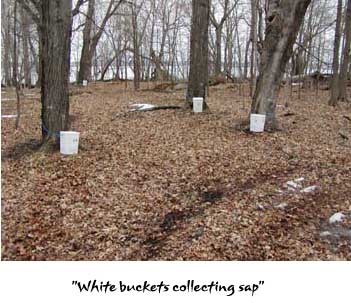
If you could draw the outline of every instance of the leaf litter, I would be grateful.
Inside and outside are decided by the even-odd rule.
[[[130,111],[130,100],[142,100],[142,104],[183,106],[183,91],[162,93],[145,90],[135,92],[121,84],[109,84],[97,83],[71,95],[72,130],[80,131],[80,153],[74,157],[65,157],[56,152],[46,154],[37,148],[41,133],[40,124],[40,103],[32,99],[23,99],[22,108],[28,114],[22,117],[20,131],[14,131],[14,119],[2,120],[2,260],[351,260],[351,219],[346,216],[342,222],[329,223],[330,217],[337,213],[349,214],[351,210],[351,141],[340,138],[339,131],[351,136],[351,123],[343,117],[350,116],[350,108],[344,103],[337,109],[327,106],[328,92],[321,91],[317,101],[314,92],[302,91],[302,99],[292,98],[289,109],[278,106],[278,115],[283,131],[256,135],[235,130],[232,125],[247,118],[250,102],[249,97],[242,97],[233,85],[210,91],[209,105],[211,111],[196,115],[187,110],[169,110],[138,112],[128,115],[118,115]],[[15,103],[6,103],[6,108],[2,108],[2,114],[15,114]],[[287,97],[282,93],[280,103],[284,104]],[[287,186],[288,181],[294,182],[296,186]]]

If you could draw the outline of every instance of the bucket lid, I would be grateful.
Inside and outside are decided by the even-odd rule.
[[[79,134],[79,132],[71,131],[60,131],[60,135],[75,135]]]
[[[262,117],[262,118],[267,116],[264,114],[251,114],[252,117]]]

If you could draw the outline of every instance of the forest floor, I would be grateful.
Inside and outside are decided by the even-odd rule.
[[[229,84],[211,88],[209,102],[210,112],[195,115],[188,110],[168,110],[128,113],[131,103],[148,103],[164,105],[182,105],[185,92],[156,92],[144,89],[138,92],[115,83],[92,83],[86,88],[75,88],[71,99],[72,129],[80,132],[81,147],[78,156],[63,156],[58,152],[44,152],[37,149],[41,134],[39,92],[34,90],[22,101],[23,113],[20,130],[14,131],[15,119],[3,117],[1,121],[2,141],[2,189],[1,254],[3,260],[351,260],[351,108],[345,104],[333,109],[326,104],[329,91],[303,91],[299,100],[297,90],[290,99],[288,89],[282,91],[278,108],[278,117],[282,130],[274,133],[253,134],[235,129],[235,124],[249,115],[250,98],[240,96],[237,86]],[[15,114],[16,104],[13,91],[2,91],[2,115]],[[305,179],[299,181],[286,183],[301,178]]]

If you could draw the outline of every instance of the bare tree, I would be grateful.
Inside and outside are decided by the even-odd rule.
[[[131,5],[132,17],[132,23],[133,43],[133,62],[134,82],[134,89],[139,91],[140,87],[140,71],[141,73],[140,52],[139,36],[138,27],[138,19],[137,21],[138,13],[138,9],[136,3],[135,3]]]
[[[17,38],[18,40],[17,33],[17,14],[18,8],[17,10],[18,5],[17,0],[15,0],[14,5],[14,21],[13,40],[14,38],[13,47],[13,57],[14,61],[13,66],[13,82],[15,87],[16,93],[16,98],[17,102],[16,106],[17,112],[15,128],[18,129],[19,127],[21,110],[20,107],[20,97],[19,93],[20,89],[20,86],[18,78],[18,65]]]
[[[187,101],[192,105],[192,97],[203,97],[205,101],[206,93],[206,89],[208,85],[208,31],[210,11],[210,0],[192,0],[192,15],[191,38],[190,64],[189,81],[187,95]]]
[[[252,47],[251,48],[251,57],[250,78],[250,96],[253,96],[253,92],[255,91],[256,81],[256,67],[257,45],[258,40],[257,27],[257,16],[258,4],[258,0],[251,0],[251,16],[252,14],[251,23],[251,35],[250,33]]]
[[[275,111],[276,107],[276,102],[282,77],[287,63],[292,55],[293,47],[301,24],[309,4],[312,0],[269,0],[268,3],[266,33],[261,58],[260,71],[255,92],[252,103],[251,110],[252,113],[266,114],[267,120],[266,129],[274,129],[277,127]]]
[[[342,56],[342,60],[340,73],[339,88],[339,100],[342,101],[347,101],[346,85],[348,68],[350,60],[351,37],[351,0],[348,0],[347,5],[347,7],[345,17],[345,31],[344,46]]]
[[[2,45],[7,47],[2,48],[2,70],[4,74],[4,84],[7,86],[11,86],[12,82],[11,61],[11,53],[13,42],[11,36],[11,8],[9,0],[1,1],[1,31]]]
[[[31,75],[31,65],[29,53],[29,40],[31,39],[30,34],[30,23],[29,17],[26,11],[25,11],[22,6],[20,10],[22,29],[22,37],[23,59],[23,68],[24,74],[25,86],[30,88],[32,84]]]
[[[331,96],[329,101],[329,105],[334,106],[336,106],[339,95],[339,88],[338,84],[339,80],[339,58],[341,35],[341,31],[342,9],[342,0],[338,0],[337,14],[336,23],[335,33],[334,46],[333,67],[333,76],[331,84]]]
[[[230,7],[229,4],[229,0],[224,0],[223,9],[223,15],[222,17],[218,22],[215,15],[214,8],[210,11],[210,20],[212,24],[215,28],[216,34],[216,43],[215,41],[216,49],[215,74],[217,75],[221,74],[222,70],[222,37],[223,27],[225,22],[236,6],[238,1],[236,0]]]
[[[86,21],[83,34],[83,44],[80,62],[80,66],[79,71],[77,82],[81,83],[85,80],[90,80],[91,78],[92,61],[98,44],[101,37],[104,32],[106,24],[113,15],[117,10],[124,0],[110,0],[108,7],[104,16],[102,20],[101,24],[97,25],[93,19],[95,8],[95,0],[89,0],[88,8],[88,12],[86,15]],[[96,24],[97,29],[96,34],[92,35],[92,26]]]
[[[53,140],[58,143],[58,135],[60,131],[69,129],[69,81],[70,61],[71,39],[72,15],[71,9],[72,5],[72,0],[50,1],[46,1],[42,0],[40,4],[41,11],[42,47],[41,59],[42,63],[41,91],[42,113],[42,134],[44,142]]]

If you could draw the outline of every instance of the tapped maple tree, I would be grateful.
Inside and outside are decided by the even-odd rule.
[[[72,4],[72,0],[65,0],[61,1],[41,1],[41,18],[42,40],[42,49],[41,56],[42,66],[41,89],[42,111],[41,115],[42,121],[42,133],[43,141],[49,141],[53,140],[57,142],[59,132],[68,129],[69,117],[69,83],[70,61],[71,39],[72,15],[71,10]]]
[[[276,104],[281,82],[285,69],[287,63],[291,57],[298,32],[306,12],[311,0],[285,0],[281,1],[275,0],[268,1],[267,22],[265,31],[266,35],[263,44],[260,69],[255,93],[252,102],[251,113],[266,114],[266,129],[274,129],[277,127],[276,112]]]
[[[69,86],[70,66],[71,46],[72,24],[72,16],[78,13],[79,7],[85,2],[82,0],[78,0],[72,12],[72,1],[68,0],[58,1],[46,1],[18,0],[19,3],[35,23],[38,29],[40,66],[38,76],[40,80],[41,90],[41,105],[42,143],[50,142],[57,143],[59,139],[59,132],[63,130],[67,130],[69,126]]]
[[[208,86],[208,29],[210,17],[210,0],[192,0],[192,15],[191,38],[190,64],[189,81],[187,95],[187,101],[192,105],[192,97],[203,97],[205,101],[206,94],[206,90]]]

